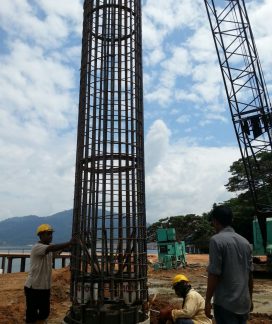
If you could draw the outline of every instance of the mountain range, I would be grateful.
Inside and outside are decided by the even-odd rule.
[[[14,217],[0,221],[0,246],[13,246],[30,245],[35,243],[38,239],[36,234],[36,230],[39,225],[43,223],[48,223],[53,226],[54,231],[53,242],[58,243],[67,241],[70,239],[72,230],[72,221],[73,209],[68,210],[57,213],[50,216],[41,217],[33,215],[18,217]]]
[[[36,232],[37,227],[41,224],[47,223],[53,226],[54,232],[53,239],[53,243],[58,243],[68,241],[71,237],[72,229],[72,225],[73,209],[59,212],[50,216],[41,217],[33,215],[17,217],[14,217],[0,221],[0,246],[16,246],[31,245],[35,243],[38,239]],[[118,227],[116,219],[114,222],[114,235],[118,238]],[[109,228],[110,226],[110,220],[106,218],[106,227]],[[98,227],[100,223],[101,219],[98,219]],[[97,213],[101,216],[101,210]],[[108,238],[109,236],[109,230],[107,230]]]

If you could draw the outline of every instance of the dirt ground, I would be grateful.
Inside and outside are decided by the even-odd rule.
[[[175,295],[173,290],[171,288],[171,280],[173,276],[181,272],[187,276],[191,282],[192,286],[203,296],[205,297],[207,277],[207,272],[206,270],[208,262],[208,255],[191,255],[187,254],[187,267],[183,269],[164,270],[154,271],[150,266],[148,276],[149,280],[149,291],[150,301],[155,298],[154,302],[152,304],[151,309],[158,310],[167,305],[173,306],[179,302]],[[254,290],[253,295],[254,309],[250,316],[249,324],[272,324],[272,279],[260,279],[254,278]],[[151,311],[151,324],[157,324],[157,314]],[[152,262],[156,262],[156,258],[154,255],[150,261]]]
[[[187,255],[187,261],[188,265],[185,269],[173,270],[164,270],[154,271],[152,265],[156,260],[156,256],[149,256],[149,260],[150,264],[148,274],[150,302],[153,300],[151,309],[158,310],[167,305],[174,305],[178,301],[171,287],[171,278],[176,274],[181,272],[188,276],[192,283],[192,286],[204,296],[205,293],[207,276],[206,269],[208,259],[208,255]],[[20,324],[24,323],[24,314],[25,304],[23,291],[23,287],[27,273],[0,274],[0,324]],[[70,276],[69,267],[53,271],[53,283],[51,301],[51,314],[47,324],[60,324],[70,306],[69,295],[69,288]],[[254,293],[253,297],[254,303],[254,310],[248,323],[253,324],[272,324],[272,279],[254,279]],[[151,324],[157,324],[157,313],[151,310]]]

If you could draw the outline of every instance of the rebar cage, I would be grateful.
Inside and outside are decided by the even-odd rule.
[[[272,210],[272,197],[271,174],[267,172],[272,166],[271,156],[272,150],[272,112],[271,105],[253,35],[244,0],[204,0],[206,7],[224,83],[231,115],[245,168],[251,193],[260,224],[263,236],[266,241],[266,233],[265,220],[264,215],[268,215]],[[260,165],[259,160],[261,156],[268,161]]]
[[[143,126],[142,44],[141,35],[141,0],[85,0],[83,30],[79,109],[76,171],[73,224],[73,234],[81,238],[81,244],[73,249],[71,265],[71,298],[74,304],[97,306],[101,307],[106,304],[143,305],[147,300],[147,270],[144,159]]]

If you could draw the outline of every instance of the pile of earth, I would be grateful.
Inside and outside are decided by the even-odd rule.
[[[177,303],[177,299],[171,287],[171,280],[174,275],[181,272],[188,276],[194,288],[204,296],[205,294],[207,277],[206,268],[208,260],[208,255],[188,255],[187,260],[188,266],[183,269],[164,270],[154,271],[152,266],[156,261],[156,256],[149,256],[149,268],[148,272],[149,290],[151,309],[159,311],[163,307],[169,305],[173,306]],[[0,324],[20,324],[24,323],[25,300],[23,288],[27,273],[13,273],[0,275]],[[51,295],[51,313],[47,324],[60,324],[65,316],[71,304],[69,295],[70,285],[70,275],[69,266],[63,269],[53,270],[53,283]],[[256,279],[254,285],[254,312],[250,317],[249,324],[272,324],[272,281],[265,279]],[[151,320],[151,324],[157,324],[158,313],[150,311]]]

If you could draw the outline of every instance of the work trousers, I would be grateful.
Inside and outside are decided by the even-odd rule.
[[[247,324],[248,314],[237,314],[229,311],[218,305],[213,304],[214,312],[214,316],[217,324]]]
[[[175,322],[172,320],[163,319],[159,319],[158,324],[171,324],[169,323],[174,324],[193,324],[193,321],[191,319],[177,318]]]
[[[178,318],[175,322],[175,324],[193,324],[193,320],[191,319],[186,319]]]
[[[50,313],[50,289],[43,290],[41,289],[34,289],[26,287],[24,287],[25,294],[26,300],[26,323],[33,323],[39,320],[46,320]]]

